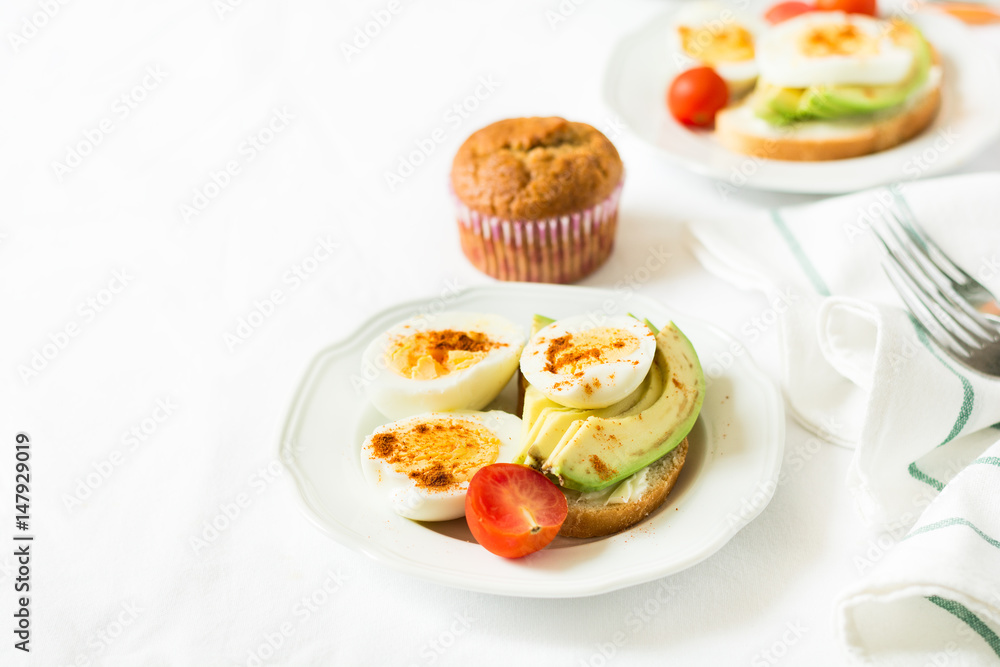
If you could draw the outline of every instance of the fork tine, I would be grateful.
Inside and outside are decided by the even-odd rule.
[[[992,329],[982,325],[985,321],[971,306],[968,302],[956,293],[949,283],[943,284],[941,279],[934,280],[934,273],[941,277],[940,270],[909,236],[904,232],[897,218],[890,216],[886,218],[886,226],[893,238],[895,247],[888,249],[911,282],[921,287],[917,294],[922,294],[928,302],[928,306],[943,325],[971,345],[981,346],[984,342],[992,340],[997,336]]]
[[[871,227],[884,253],[883,269],[910,312],[923,326],[938,344],[963,356],[969,356],[967,344],[947,325],[948,318],[942,318],[941,308],[932,308],[933,301],[914,280],[897,254],[889,244],[890,232],[882,229],[874,223]]]
[[[922,299],[917,296],[916,287],[905,275],[894,261],[883,262],[883,269],[910,312],[924,328],[935,342],[942,347],[966,358],[970,356],[968,348],[949,330],[941,324]]]
[[[907,232],[925,251],[928,256],[932,253],[936,256],[932,261],[953,280],[959,284],[976,283],[975,279],[956,264],[949,257],[923,230],[912,218],[904,222],[899,221],[901,225]]]
[[[997,335],[996,326],[988,320],[955,290],[953,282],[945,270],[928,254],[924,238],[914,235],[913,226],[903,222],[890,211],[886,216],[887,225],[900,247],[914,262],[929,281],[919,280],[929,291],[933,290],[931,296],[937,295],[939,304],[946,301],[960,309],[961,315],[956,312],[955,318],[970,332],[983,341],[996,339]],[[948,259],[946,264],[955,267]]]

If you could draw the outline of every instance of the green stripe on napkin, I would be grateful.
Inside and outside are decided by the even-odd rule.
[[[928,475],[918,468],[915,462],[909,464],[908,470],[909,474],[916,480],[927,484],[939,491],[943,490],[945,484],[942,482]]]
[[[1000,541],[992,538],[966,519],[959,517],[952,517],[954,518],[945,519],[922,527],[913,531],[904,538],[904,540],[909,539],[917,535],[954,525],[963,525],[969,527],[981,537],[985,541],[993,547],[1000,549]]]
[[[977,616],[966,607],[952,600],[945,599],[938,596],[929,596],[926,599],[955,616],[964,622],[974,631],[982,637],[992,649],[1000,658],[1000,638]]]
[[[1000,457],[980,457],[972,462],[972,464],[983,464],[994,465],[1000,467]]]
[[[943,446],[956,437],[964,428],[972,414],[975,400],[975,395],[973,387],[969,380],[944,360],[937,352],[931,344],[926,332],[922,326],[910,314],[909,318],[915,329],[918,339],[939,362],[960,380],[963,388],[963,402],[958,416],[949,434],[937,447]]]
[[[805,274],[809,278],[817,292],[824,296],[830,296],[831,292],[794,235],[788,227],[777,209],[771,209],[770,214],[777,229],[783,238]]]

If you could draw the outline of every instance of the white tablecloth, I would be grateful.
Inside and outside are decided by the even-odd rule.
[[[674,256],[638,290],[734,333],[771,377],[777,377],[777,342],[770,305],[759,295],[737,291],[701,269],[690,252],[684,221],[811,199],[742,190],[722,199],[713,183],[660,160],[624,130],[598,98],[602,66],[615,40],[665,8],[662,2],[563,1],[490,3],[375,1],[349,6],[315,1],[205,0],[183,3],[17,0],[0,7],[5,32],[0,214],[1,420],[2,541],[14,535],[14,434],[31,436],[31,655],[15,650],[9,629],[0,660],[3,665],[512,664],[843,664],[833,633],[832,598],[882,558],[894,538],[865,533],[843,483],[851,452],[816,440],[790,422],[782,480],[770,506],[714,557],[672,578],[592,598],[573,600],[512,599],[453,590],[398,574],[320,535],[302,514],[287,475],[276,461],[277,433],[301,373],[317,349],[351,332],[365,317],[397,301],[488,282],[460,254],[445,187],[452,154],[470,131],[501,117],[556,114],[592,123],[613,138],[629,168],[617,248],[609,262],[583,284],[608,287],[629,279],[654,246]],[[15,607],[16,561],[12,547],[0,549],[0,590],[6,615]],[[996,146],[963,171],[1000,168]],[[979,38],[997,43],[1000,30],[988,29]]]

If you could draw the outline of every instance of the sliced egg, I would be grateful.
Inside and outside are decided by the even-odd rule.
[[[369,400],[385,416],[395,419],[430,411],[479,410],[495,398],[515,372],[525,339],[523,330],[498,315],[451,311],[433,315],[421,315],[396,325],[373,340],[363,354],[362,371]]]
[[[737,96],[750,89],[759,73],[755,57],[756,41],[765,28],[760,20],[718,2],[694,2],[682,5],[672,21],[668,43],[679,70],[685,70],[695,66],[704,65],[712,67],[726,82],[733,96]]]
[[[362,468],[367,481],[385,496],[392,509],[401,516],[419,521],[443,521],[463,517],[469,481],[480,468],[498,462],[512,462],[519,452],[521,421],[518,417],[501,411],[483,412],[428,413],[396,421],[377,428],[364,442],[361,455]]]
[[[520,367],[526,380],[551,400],[570,408],[587,409],[607,407],[625,398],[639,386],[651,367],[656,347],[655,337],[648,327],[637,319],[627,316],[613,316],[597,327],[588,316],[579,316],[555,321],[535,333],[521,354]]]
[[[762,79],[780,87],[801,88],[817,85],[887,85],[902,82],[910,73],[915,55],[911,50],[894,42],[889,23],[864,15],[839,12],[809,12],[776,25],[762,37],[758,45],[758,60]]]

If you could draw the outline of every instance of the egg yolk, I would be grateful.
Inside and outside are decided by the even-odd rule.
[[[692,57],[709,65],[716,65],[720,63],[745,61],[755,58],[754,46],[752,34],[740,25],[728,25],[720,27],[714,25],[697,28],[682,26],[678,28],[683,50]]]
[[[410,379],[427,380],[445,376],[453,372],[471,367],[484,359],[492,348],[507,345],[491,340],[485,333],[469,331],[443,330],[439,331],[423,331],[400,338],[392,344],[386,356],[387,366],[397,374]]]
[[[501,443],[491,431],[468,421],[448,419],[434,419],[421,421],[376,434],[372,439],[372,451],[374,455],[391,465],[397,472],[407,475],[418,487],[431,490],[444,488],[470,480],[479,469],[495,462],[498,457]]]
[[[812,27],[801,36],[799,45],[801,53],[813,57],[846,56],[872,55],[878,53],[878,42],[872,37],[851,24],[841,24],[839,25],[821,25]]]
[[[573,375],[592,365],[620,361],[630,356],[639,348],[640,342],[636,336],[626,330],[602,327],[573,334],[566,334],[550,340],[545,352],[546,364],[544,370],[548,372],[563,375]]]

